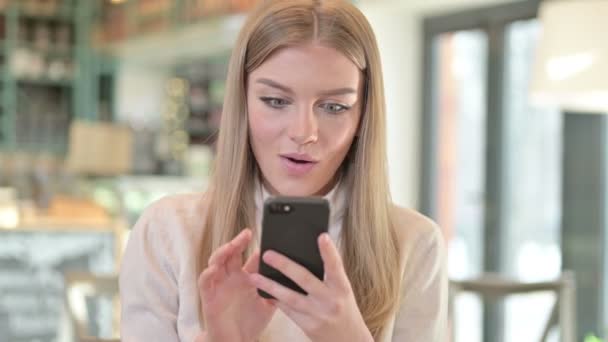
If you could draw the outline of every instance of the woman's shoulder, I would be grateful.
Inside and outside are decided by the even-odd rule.
[[[206,192],[170,195],[155,201],[146,208],[140,217],[134,228],[134,231],[141,230],[146,232],[139,232],[157,239],[165,239],[182,242],[196,241],[202,233],[209,205],[209,200]]]
[[[393,340],[405,340],[444,341],[443,335],[446,329],[448,282],[447,274],[446,251],[443,235],[438,225],[431,219],[414,210],[393,206],[392,213],[395,228],[401,244],[401,300],[395,322],[393,333]]]
[[[391,210],[391,219],[400,240],[417,240],[420,238],[437,236],[441,234],[439,226],[431,219],[415,210],[395,205],[392,205]]]
[[[412,254],[417,252],[424,253],[430,252],[433,250],[442,249],[443,243],[443,235],[438,225],[433,220],[422,214],[412,209],[401,207],[394,204],[391,208],[391,220],[401,247],[405,254]]]
[[[195,193],[188,193],[168,195],[161,198],[153,202],[146,208],[145,212],[150,212],[167,217],[171,217],[172,215],[181,216],[188,215],[207,210],[208,206],[208,196],[206,192],[197,192]]]

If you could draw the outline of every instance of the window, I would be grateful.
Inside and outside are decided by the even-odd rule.
[[[437,187],[440,194],[438,197],[437,222],[449,236],[448,255],[450,278],[466,278],[475,276],[482,272],[483,234],[483,203],[485,127],[486,120],[485,99],[487,58],[487,34],[478,30],[443,33],[434,39],[434,50],[437,56],[437,65],[438,81],[434,90],[438,119],[438,168]],[[465,294],[457,299],[456,316],[468,319],[456,321],[459,341],[470,341],[481,340],[482,309],[480,299],[473,295]]]
[[[561,199],[562,115],[557,111],[530,107],[528,100],[528,91],[535,46],[539,33],[539,24],[536,19],[513,22],[507,26],[505,46],[506,59],[504,96],[505,100],[507,159],[506,164],[508,183],[506,226],[504,249],[508,254],[504,259],[504,272],[522,281],[540,281],[557,278],[561,270],[560,236]],[[551,293],[509,297],[505,304],[505,341],[528,341],[535,337],[540,338],[544,326],[541,321],[548,319],[555,299]]]
[[[539,31],[536,15],[537,5],[532,2],[522,2],[431,18],[425,20],[425,49],[422,162],[421,210],[435,219],[447,233],[449,274],[452,279],[473,277],[482,272],[496,272],[524,281],[548,280],[557,277],[561,268],[559,236],[561,212],[562,116],[557,112],[530,107],[527,96],[534,50]],[[455,341],[534,341],[539,339],[555,299],[550,293],[511,297],[506,300],[502,310],[488,310],[476,296],[460,296],[456,302]]]

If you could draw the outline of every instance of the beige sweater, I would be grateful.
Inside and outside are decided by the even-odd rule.
[[[151,205],[140,218],[133,229],[123,260],[120,275],[120,288],[122,308],[121,337],[123,342],[173,341],[192,342],[201,329],[198,308],[197,274],[195,268],[204,219],[208,205],[204,194],[192,194],[167,197]],[[394,270],[402,273],[402,301],[397,313],[385,329],[383,342],[402,341],[445,342],[447,333],[447,278],[445,264],[445,250],[442,235],[438,228],[432,221],[413,211],[395,207],[393,211],[393,219],[397,224],[404,252],[401,270]],[[309,341],[300,328],[278,309],[260,339],[265,342]],[[327,195],[332,212],[329,232],[334,242],[340,234],[344,197],[339,189],[335,189]],[[256,202],[258,209],[258,228],[260,220],[261,204],[268,195],[266,191],[258,191]]]

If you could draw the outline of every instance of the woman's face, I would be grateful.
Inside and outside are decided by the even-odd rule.
[[[247,94],[248,120],[252,149],[263,177],[263,181],[268,190],[274,194],[294,196],[325,195],[335,184],[337,171],[345,158],[357,131],[361,115],[362,90],[362,78],[360,70],[346,57],[335,49],[313,44],[283,48],[274,53],[262,64],[248,75]]]

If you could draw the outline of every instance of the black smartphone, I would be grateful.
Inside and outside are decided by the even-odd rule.
[[[328,201],[321,197],[290,197],[279,196],[270,198],[265,201],[262,222],[262,234],[259,273],[285,286],[303,294],[307,293],[290,279],[277,270],[265,263],[261,258],[266,250],[273,250],[282,254],[306,268],[317,277],[322,280],[324,276],[324,268],[318,245],[318,237],[323,233],[328,231],[330,209]],[[267,293],[258,289],[258,293],[265,298],[274,298]]]

